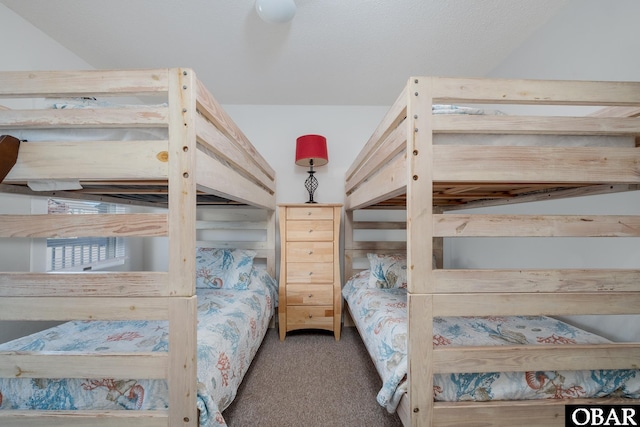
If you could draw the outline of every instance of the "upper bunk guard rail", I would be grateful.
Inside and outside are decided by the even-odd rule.
[[[444,115],[435,115],[432,119],[434,134],[509,134],[532,135],[640,135],[640,118],[616,118],[604,117],[594,121],[594,117],[546,117],[542,118],[534,116],[482,116],[458,114]]]
[[[193,157],[191,161],[199,164],[194,170],[198,193],[269,209],[275,207],[275,172],[190,69],[149,69],[141,70],[41,71],[0,73],[0,98],[51,98],[142,97],[153,100],[166,99],[168,104],[131,105],[124,109],[118,104],[87,108],[59,109],[41,108],[0,111],[0,131],[9,132],[13,129],[125,129],[168,129],[170,141],[175,141],[182,131],[196,129],[198,133],[189,140],[197,142],[190,154],[188,146],[181,146],[172,152],[167,141],[51,141],[47,144],[23,143],[19,161],[5,180],[4,184],[18,184],[12,191],[29,194],[29,190],[23,183],[30,180],[71,178],[90,183],[93,189],[84,189],[86,198],[99,198],[102,190],[109,197],[115,197],[111,187],[125,184],[139,186],[139,193],[129,188],[130,195],[139,194],[134,200],[143,200],[148,192],[142,187],[154,184],[166,187],[168,178],[169,154]],[[117,169],[107,170],[95,167],[96,159],[103,163],[110,163]],[[190,101],[186,102],[180,93],[189,93]],[[43,170],[43,158],[49,161]],[[69,178],[70,169],[77,175]]]
[[[275,172],[267,162],[253,146],[245,135],[222,108],[202,83],[198,81],[196,96],[197,107],[199,112],[197,141],[206,150],[211,150],[216,156],[205,158],[212,162],[218,157],[223,163],[231,166],[231,170],[226,170],[213,164],[206,164],[198,169],[199,175],[198,183],[202,182],[204,187],[208,189],[217,188],[212,184],[221,180],[230,184],[224,186],[235,189],[235,200],[246,201],[259,199],[259,206],[267,208],[275,205]],[[255,188],[262,189],[263,194],[259,195],[260,191]],[[208,126],[205,121],[213,126]],[[220,171],[225,173],[215,173]]]
[[[420,83],[424,79],[429,79],[426,83],[432,92],[429,96],[437,103],[463,103],[518,104],[600,106],[627,106],[636,107],[640,106],[640,82],[579,81],[553,80],[518,79],[458,78],[432,77],[410,77],[409,82]]]
[[[102,108],[98,116],[93,109],[65,109],[29,110],[2,110],[0,125],[0,129],[11,129],[27,127],[35,129],[77,129],[98,127],[110,129],[117,128],[166,128],[168,121],[168,107],[149,106],[144,108],[129,107],[125,110],[118,108]]]
[[[67,97],[103,96],[107,97],[122,96],[141,96],[165,93],[169,90],[170,69],[149,69],[147,70],[94,70],[72,71],[26,71],[4,72],[0,73],[0,97],[7,98],[23,98],[52,97],[63,98]]]
[[[557,190],[582,188],[582,194],[635,190],[640,182],[640,154],[632,148],[616,147],[573,147],[555,146],[549,141],[546,146],[479,146],[433,144],[437,134],[541,135],[634,136],[640,141],[640,82],[615,82],[440,78],[436,77],[412,77],[346,173],[346,209],[359,209],[393,199],[407,192],[408,180],[420,178],[414,171],[410,176],[408,164],[420,158],[432,159],[434,194],[439,195],[443,189],[447,190],[436,202],[445,207],[479,201],[485,203],[492,194],[474,195],[472,191],[467,199],[464,193],[476,183],[511,182],[504,192],[494,191],[494,197],[498,199],[519,194],[523,197]],[[480,104],[591,107],[605,107],[602,113],[581,117],[546,115],[525,116],[519,115],[497,115],[431,114],[431,105],[448,103],[469,105]],[[407,146],[415,138],[420,138],[425,147]],[[608,190],[598,186],[605,182],[618,187]],[[587,164],[592,172],[590,176],[581,173]],[[450,196],[455,191],[461,193],[460,199]],[[523,169],[530,174],[520,174]]]

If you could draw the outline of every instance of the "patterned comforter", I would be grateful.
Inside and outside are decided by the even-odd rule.
[[[221,413],[234,400],[238,388],[265,334],[277,301],[277,284],[264,270],[253,268],[249,290],[209,289],[197,289],[198,305],[198,364],[198,407],[200,411],[200,426],[226,426]],[[168,393],[166,380],[120,379],[0,379],[0,409],[34,409],[57,410],[92,409],[164,409],[168,407]],[[99,352],[168,351],[168,326],[166,321],[71,321],[47,330],[0,345],[0,351],[54,351]]]
[[[440,401],[452,401],[471,400],[475,401],[580,398],[614,395],[640,399],[640,370],[599,370],[595,371],[566,371],[442,374],[434,376],[434,399]],[[390,412],[395,412],[400,399],[407,390],[406,376],[407,370],[407,298],[406,289],[377,289],[368,286],[369,271],[365,270],[352,278],[344,286],[343,294],[367,349],[372,358],[383,383],[376,400]],[[604,343],[609,341],[603,338],[576,328],[557,320],[542,316],[510,317],[450,317],[434,319],[433,346],[549,344]]]

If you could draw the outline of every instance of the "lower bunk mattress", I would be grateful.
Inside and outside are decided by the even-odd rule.
[[[474,401],[552,399],[602,397],[608,396],[640,398],[640,370],[599,370],[594,371],[495,372],[483,373],[442,374],[434,375],[434,400],[439,401]],[[364,343],[382,380],[382,387],[377,396],[378,403],[392,413],[396,410],[401,398],[407,391],[407,293],[405,288],[378,289],[369,286],[369,269],[357,274],[348,281],[343,289],[343,295]],[[433,346],[474,346],[530,344],[586,344],[611,342],[604,338],[577,328],[555,319],[543,316],[511,316],[507,317],[450,317],[434,319]]]
[[[224,289],[197,289],[198,309],[197,344],[198,407],[200,415],[199,424],[207,427],[226,426],[222,413],[235,398],[238,388],[265,335],[277,301],[277,284],[264,269],[254,268],[251,272],[251,282],[246,290]],[[111,410],[116,409],[135,410],[168,409],[168,390],[166,380],[124,379],[36,379],[0,378],[0,409],[76,410],[83,409]],[[95,353],[103,352],[168,351],[168,323],[164,321],[70,321],[50,329],[0,345],[0,351],[65,351]]]

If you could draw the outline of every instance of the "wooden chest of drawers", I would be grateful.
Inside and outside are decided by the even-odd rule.
[[[279,329],[280,339],[284,340],[287,332],[299,329],[322,329],[333,331],[336,341],[340,338],[341,311],[342,305],[339,254],[339,235],[342,204],[281,204],[279,210],[281,255],[279,289]]]

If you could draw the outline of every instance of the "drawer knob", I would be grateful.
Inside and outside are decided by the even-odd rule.
[[[314,254],[313,253],[313,251],[311,250],[307,253],[310,255]]]
[[[309,272],[309,276],[311,276],[313,273],[314,272]]]
[[[311,211],[308,211],[308,214],[309,216],[313,214],[312,213]]]
[[[308,318],[311,319],[313,317],[312,314],[308,314]]]
[[[312,233],[313,231],[313,229],[311,229],[310,228],[309,233]]]
[[[314,297],[312,296],[314,295],[310,293],[308,296],[310,298]]]

